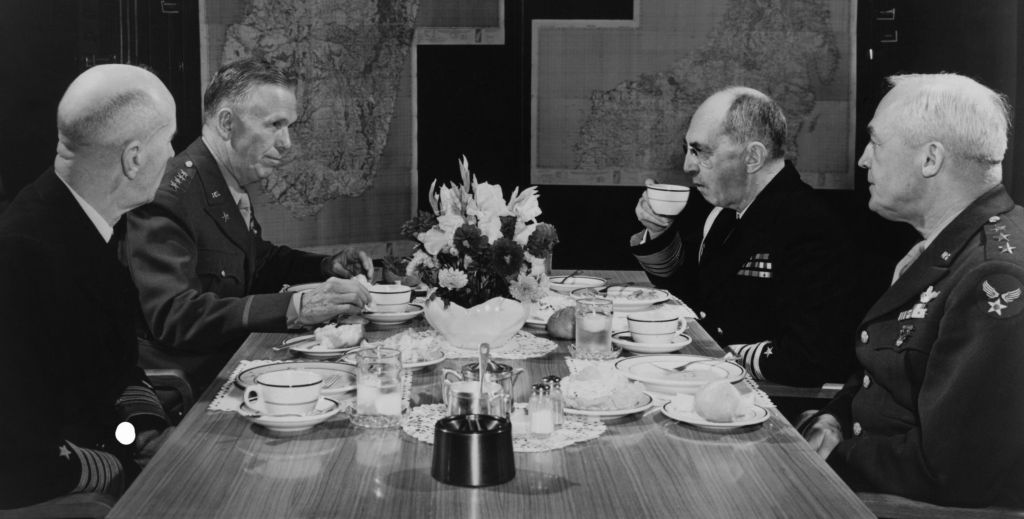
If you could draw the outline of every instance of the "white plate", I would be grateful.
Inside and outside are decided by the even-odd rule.
[[[585,288],[573,290],[570,295],[577,299],[588,297],[596,297],[610,299],[613,303],[613,311],[619,313],[626,313],[635,312],[647,309],[656,304],[662,303],[670,299],[670,294],[663,290],[652,288],[628,286],[612,286],[598,289]]]
[[[751,405],[743,415],[730,422],[712,422],[705,419],[692,409],[692,405],[688,408],[680,407],[677,401],[670,401],[661,407],[661,412],[666,416],[675,420],[708,429],[723,430],[749,426],[765,422],[770,415],[766,409],[756,405]]]
[[[406,363],[403,361],[402,368],[412,371],[417,371],[421,369],[441,363],[447,358],[443,351],[438,350],[433,357],[427,360]],[[350,352],[341,359],[341,361],[355,365],[356,363],[356,359],[355,352]]]
[[[619,417],[641,412],[645,411],[653,406],[654,400],[652,395],[645,392],[646,401],[637,407],[625,409],[609,410],[586,410],[574,409],[567,407],[563,408],[566,414],[596,417]]]
[[[663,343],[640,343],[632,341],[630,332],[629,331],[617,332],[612,334],[612,342],[629,351],[642,354],[654,354],[669,353],[680,349],[692,343],[692,338],[688,335],[684,333],[675,335],[671,342]]]
[[[700,356],[675,354],[677,355],[646,355],[621,359],[614,364],[628,378],[641,382],[649,391],[669,395],[681,393],[694,393],[709,382],[716,380],[725,380],[732,383],[744,378],[745,370],[733,361]],[[691,362],[695,363],[681,374],[691,374],[686,378],[678,378],[668,374],[656,366],[671,369]]]
[[[570,277],[566,283],[567,276],[554,276],[549,278],[549,285],[551,289],[558,293],[567,294],[577,289],[584,288],[599,288],[607,285],[607,280],[599,277],[586,275],[579,275]]]
[[[402,312],[387,313],[375,312],[370,309],[365,309],[362,315],[371,322],[378,325],[395,325],[407,322],[422,314],[425,311],[423,305],[416,303],[409,303],[406,308],[406,311]]]
[[[285,369],[299,369],[313,371],[321,375],[325,380],[336,375],[340,377],[331,387],[322,390],[322,394],[332,396],[355,389],[357,372],[354,366],[334,362],[296,361],[294,362],[282,362],[257,366],[241,372],[236,378],[235,384],[242,389],[255,383],[256,377],[262,374]]]
[[[547,320],[534,317],[530,316],[525,322],[525,325],[538,328],[546,328]]]
[[[286,340],[283,344],[288,346],[289,350],[297,354],[312,358],[334,358],[339,357],[351,351],[359,348],[359,345],[336,348],[324,349],[319,347],[319,343],[313,335],[305,335]]]
[[[312,413],[304,416],[297,416],[291,415],[283,416],[265,415],[256,410],[251,408],[244,402],[240,406],[238,412],[247,419],[272,431],[292,433],[304,431],[330,418],[339,412],[340,406],[338,401],[325,397],[321,397]]]

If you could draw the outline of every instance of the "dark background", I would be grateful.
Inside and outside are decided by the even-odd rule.
[[[0,8],[0,49],[3,66],[3,140],[8,152],[0,165],[0,209],[25,185],[52,164],[55,148],[55,115],[57,103],[68,83],[85,68],[96,63],[124,62],[148,65],[165,81],[178,102],[179,118],[175,149],[181,150],[200,133],[198,115],[201,98],[197,4],[191,0],[5,0]],[[632,16],[632,0],[568,0],[548,1],[506,0],[506,45],[494,46],[419,46],[419,135],[420,207],[425,207],[425,192],[436,171],[450,171],[455,179],[454,158],[464,154],[472,158],[474,171],[488,172],[482,180],[501,183],[506,191],[529,184],[530,124],[530,20],[563,18],[622,19]],[[1024,98],[1024,56],[1019,52],[1024,13],[1017,0],[916,0],[862,0],[858,3],[857,94],[857,154],[866,143],[865,127],[885,89],[884,77],[894,73],[951,71],[966,74],[1008,95],[1013,104]],[[545,186],[540,188],[544,220],[555,224],[562,239],[555,256],[555,268],[636,268],[626,246],[628,236],[639,229],[633,211],[641,187]],[[858,170],[853,190],[821,191],[842,216],[845,226],[835,231],[850,237],[874,268],[889,269],[917,239],[908,226],[887,222],[868,211],[865,173]],[[1024,132],[1011,136],[1011,147],[1004,165],[1004,181],[1019,204],[1024,200],[1024,176],[1014,164],[1024,165]],[[891,8],[896,8],[894,21],[882,19]]]

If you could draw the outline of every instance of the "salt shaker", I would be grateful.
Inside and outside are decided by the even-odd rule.
[[[550,397],[552,404],[553,421],[556,429],[561,427],[564,422],[565,417],[564,410],[564,402],[563,395],[560,388],[560,377],[555,375],[550,375],[543,378],[543,382],[549,386]]]
[[[554,431],[554,419],[549,387],[545,384],[536,384],[532,386],[532,394],[529,401],[528,407],[531,426],[531,434],[534,438],[543,439],[551,435]]]

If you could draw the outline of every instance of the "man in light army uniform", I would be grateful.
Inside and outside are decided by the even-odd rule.
[[[1018,386],[1024,355],[1024,214],[1001,185],[1002,161],[1007,149],[1008,109],[1001,95],[968,78],[952,74],[892,76],[892,90],[882,99],[869,125],[870,141],[858,163],[868,170],[871,209],[886,218],[911,224],[923,238],[896,267],[892,285],[866,314],[856,334],[856,354],[862,369],[826,409],[805,420],[802,427],[809,442],[853,488],[894,494],[951,506],[1024,506],[1024,393]]]

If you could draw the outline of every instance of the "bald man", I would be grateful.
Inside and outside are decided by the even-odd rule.
[[[750,88],[732,87],[711,95],[694,113],[686,133],[684,171],[692,175],[695,192],[679,217],[656,215],[644,194],[636,204],[636,216],[645,229],[631,238],[632,251],[655,285],[669,289],[697,312],[704,328],[723,346],[731,350],[754,378],[785,384],[807,386],[845,380],[852,368],[852,349],[847,340],[859,316],[853,292],[856,281],[851,264],[850,250],[841,236],[841,227],[827,206],[801,178],[792,163],[785,160],[786,120],[781,108],[765,94]]]
[[[857,360],[862,368],[824,411],[806,422],[805,437],[854,489],[891,493],[948,505],[1024,507],[1024,393],[1019,386],[1024,355],[1024,209],[1014,203],[1001,182],[1008,139],[1009,109],[1001,95],[969,78],[953,74],[922,74],[890,77],[892,88],[879,104],[868,127],[870,140],[857,164],[868,170],[869,208],[887,219],[911,224],[923,238],[895,268],[891,286],[865,315],[855,336]]]
[[[103,492],[117,497],[140,470],[136,460],[147,457],[169,422],[139,367],[133,315],[136,290],[117,256],[127,211],[152,200],[168,159],[174,154],[170,142],[175,132],[175,102],[166,87],[151,72],[129,65],[102,65],[88,69],[72,82],[59,104],[57,116],[58,144],[54,166],[21,191],[0,219],[0,323],[3,357],[0,367],[0,407],[4,413],[0,436],[0,508],[20,507],[74,492]],[[124,436],[114,437],[119,425]]]

